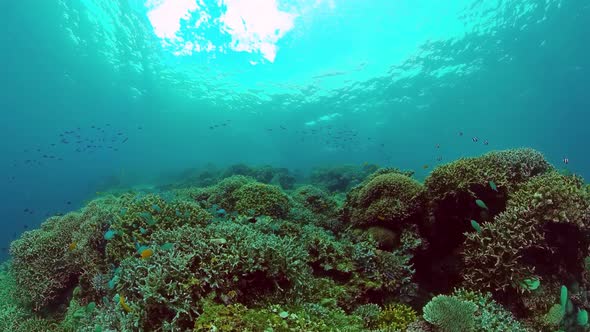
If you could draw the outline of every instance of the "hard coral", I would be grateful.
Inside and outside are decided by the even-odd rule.
[[[210,205],[215,204],[228,211],[232,211],[236,210],[237,197],[235,196],[235,192],[243,186],[247,184],[255,181],[254,178],[240,175],[236,175],[229,177],[222,180],[214,186],[206,188],[206,191],[210,193],[207,198],[207,203]]]
[[[457,195],[457,193],[464,192],[475,199],[480,195],[481,187],[489,187],[489,181],[493,181],[499,190],[510,192],[519,184],[535,176],[552,169],[551,165],[546,161],[541,153],[529,148],[516,149],[491,152],[479,157],[463,158],[436,168],[425,181],[430,199],[436,202],[443,200],[449,195]]]
[[[433,298],[423,309],[423,316],[426,321],[440,328],[445,332],[464,332],[473,331],[475,326],[475,319],[474,315],[478,307],[473,303],[468,301],[464,301],[452,296],[440,295]]]
[[[488,153],[480,157],[464,158],[438,167],[425,179],[426,193],[429,201],[428,210],[428,218],[422,233],[427,239],[431,248],[426,252],[419,254],[416,260],[417,274],[418,279],[433,292],[448,292],[461,280],[462,265],[459,251],[465,240],[465,233],[475,232],[471,220],[475,220],[479,226],[492,222],[495,216],[505,210],[509,194],[513,192],[524,182],[551,169],[541,153],[531,149],[516,149]]]
[[[306,287],[307,281],[311,276],[306,263],[308,259],[304,249],[288,239],[256,231],[253,226],[226,221],[220,221],[205,227],[184,225],[175,229],[157,231],[153,234],[151,246],[156,248],[163,243],[170,242],[175,244],[175,250],[169,251],[156,249],[153,256],[148,260],[130,257],[121,262],[120,280],[116,288],[126,292],[126,300],[140,315],[140,326],[153,328],[166,321],[170,322],[181,328],[187,328],[198,315],[196,304],[202,298],[208,295],[217,295],[220,301],[233,302],[253,299],[268,293],[287,291],[295,293]]]
[[[336,201],[327,193],[319,188],[311,185],[306,185],[296,189],[292,196],[296,202],[301,204],[310,210],[315,213],[327,215],[334,215],[336,211],[337,205]]]
[[[544,175],[532,178],[510,197],[507,210],[496,217],[493,223],[484,225],[480,234],[474,233],[469,234],[465,243],[464,258],[466,268],[464,276],[466,286],[498,292],[511,291],[525,291],[518,285],[525,279],[537,275],[548,281],[555,281],[568,276],[574,276],[581,281],[584,268],[584,258],[588,253],[588,234],[590,230],[590,195],[579,178],[561,175],[556,172],[551,172]]]
[[[111,195],[91,202],[82,211],[70,213],[60,217],[52,217],[42,224],[40,229],[24,233],[22,237],[12,243],[11,250],[13,261],[11,272],[14,276],[18,285],[19,297],[30,304],[36,310],[40,310],[56,302],[64,302],[64,292],[79,282],[83,282],[105,268],[103,231],[114,214],[113,207],[117,205],[115,200]]]
[[[325,189],[331,192],[343,192],[349,189],[353,186],[359,183],[369,175],[377,170],[379,166],[372,164],[366,164],[361,166],[347,165],[332,167],[314,168],[310,177],[310,182],[314,185]]]
[[[213,218],[210,214],[194,202],[178,200],[168,201],[157,195],[152,194],[144,195],[125,194],[120,199],[121,209],[113,218],[110,228],[116,235],[108,243],[106,247],[106,253],[110,263],[117,263],[126,257],[135,255],[139,246],[148,244],[153,233],[158,230],[165,229],[173,229],[182,225],[203,225]]]
[[[379,328],[383,330],[404,331],[407,329],[408,325],[415,321],[417,318],[416,312],[410,306],[403,304],[390,304],[384,308],[381,312],[379,316],[378,322]]]
[[[281,191],[278,187],[259,183],[248,183],[236,191],[234,195],[236,202],[236,209],[239,213],[248,215],[252,214],[256,216],[265,215],[280,218],[286,217],[290,207],[288,196]]]
[[[343,208],[343,220],[357,226],[379,225],[394,229],[401,229],[403,224],[418,214],[423,207],[423,187],[419,182],[403,174],[396,170],[384,170],[376,173],[370,176],[361,184],[353,189],[348,193],[346,202]]]

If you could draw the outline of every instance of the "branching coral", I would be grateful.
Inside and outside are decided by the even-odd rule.
[[[464,257],[466,267],[464,276],[466,286],[494,291],[523,290],[519,285],[524,279],[538,274],[549,281],[564,272],[581,277],[584,267],[584,258],[587,254],[588,246],[586,235],[590,229],[590,197],[579,178],[560,175],[555,172],[532,178],[510,197],[507,210],[496,217],[494,222],[483,226],[482,233],[470,233],[465,244]]]
[[[167,229],[173,229],[182,225],[205,225],[213,216],[193,202],[176,200],[168,201],[157,195],[150,194],[143,196],[138,196],[127,194],[120,198],[121,209],[114,217],[110,229],[114,234],[112,239],[107,242],[106,252],[110,262],[118,262],[126,257],[135,255],[140,247],[149,243],[152,234],[158,230]]]
[[[138,311],[143,313],[140,318],[144,326],[155,326],[156,321],[171,321],[180,326],[190,325],[197,315],[195,304],[202,297],[214,292],[223,301],[236,301],[240,298],[249,298],[260,296],[266,292],[280,291],[288,289],[295,293],[305,287],[307,279],[311,277],[306,263],[308,254],[292,240],[258,232],[253,228],[231,222],[218,222],[205,228],[185,225],[173,230],[162,230],[153,234],[154,248],[158,243],[171,242],[176,245],[173,251],[156,250],[151,259],[128,258],[121,263],[121,277],[116,289],[126,293],[127,301],[138,306]]]

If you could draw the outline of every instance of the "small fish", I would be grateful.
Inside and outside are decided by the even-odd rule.
[[[104,239],[108,241],[109,240],[113,239],[117,233],[116,232],[115,230],[108,230],[104,235]]]
[[[67,201],[66,203],[67,205],[71,205],[71,201]]]
[[[440,148],[440,145],[438,144],[437,143],[435,147],[438,149]]]
[[[440,156],[435,159],[438,161],[442,161],[442,156]]]
[[[168,251],[173,249],[174,245],[174,244],[169,242],[164,244],[159,247],[163,250]]]
[[[376,217],[378,218],[377,219],[381,220],[382,221],[386,220],[385,219],[385,217],[381,215],[380,215]]]
[[[463,136],[463,132],[461,130],[458,134],[459,136]]]
[[[569,165],[569,158],[565,157],[563,159],[563,163],[567,165],[568,163]]]
[[[489,210],[487,206],[482,200],[478,199],[475,202],[477,206],[478,206],[483,209],[488,210]]]
[[[487,146],[488,144],[489,146],[489,144],[488,140],[484,140],[483,144]]]
[[[128,313],[132,312],[132,310],[130,306],[126,303],[125,298],[123,295],[120,295],[119,298],[119,302],[122,308]]]
[[[471,220],[471,226],[475,229],[477,233],[481,233],[481,228],[478,222],[474,220]]]
[[[472,140],[474,142],[478,142],[479,141],[478,137],[473,137]]]
[[[496,183],[495,185],[494,181],[489,181],[489,185],[491,189],[497,192],[498,191],[497,188]]]
[[[147,249],[143,249],[140,254],[142,259],[146,259],[152,256],[153,254],[153,250],[148,248]]]
[[[429,165],[425,164],[424,166],[423,164],[423,169],[428,169],[429,167]]]
[[[128,140],[127,136],[121,143],[122,144],[128,141]]]
[[[70,251],[72,251],[76,249],[77,247],[77,242],[73,242],[69,244],[68,249]]]
[[[22,227],[24,227],[24,229],[28,229],[29,226],[26,224]]]

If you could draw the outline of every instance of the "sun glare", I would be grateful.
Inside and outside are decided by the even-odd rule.
[[[278,49],[277,42],[293,28],[297,13],[291,13],[280,10],[278,0],[219,0],[214,3],[206,3],[202,0],[148,0],[145,4],[148,11],[147,15],[153,27],[155,35],[161,39],[163,47],[170,49],[175,55],[182,56],[191,55],[195,52],[226,52],[230,50],[236,52],[246,52],[260,55],[262,61],[274,62]],[[219,38],[205,38],[203,33],[205,29],[210,32],[212,28],[217,32]],[[229,36],[232,41],[221,43],[216,40],[228,40],[223,36]],[[213,12],[221,14],[212,17]]]

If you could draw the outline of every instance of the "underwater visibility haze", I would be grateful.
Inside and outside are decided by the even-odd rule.
[[[19,0],[0,3],[1,41],[0,202],[0,331],[549,331],[589,331],[590,289],[590,157],[588,151],[590,115],[590,2],[583,0],[37,0]]]

